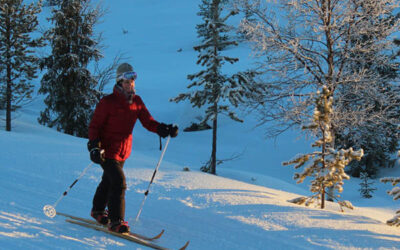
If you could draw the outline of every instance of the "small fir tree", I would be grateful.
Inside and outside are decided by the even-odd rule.
[[[369,181],[370,179],[368,172],[364,171],[360,173],[360,178],[361,180],[360,187],[359,191],[363,198],[368,198],[368,199],[373,197],[372,194],[372,193],[377,189],[372,187],[373,183],[374,182]]]
[[[298,183],[302,183],[306,177],[313,177],[311,184],[310,191],[314,194],[310,197],[301,197],[290,201],[297,204],[304,204],[309,205],[319,199],[321,202],[321,209],[325,208],[325,201],[326,189],[331,187],[335,189],[340,193],[343,191],[343,180],[351,178],[345,173],[344,168],[353,160],[360,160],[363,155],[363,149],[354,152],[352,148],[347,149],[335,150],[332,146],[333,138],[331,132],[333,110],[332,105],[333,99],[328,87],[324,86],[322,92],[318,92],[318,95],[315,99],[316,106],[314,111],[313,120],[311,124],[303,127],[302,129],[311,130],[318,136],[318,140],[314,142],[313,147],[321,148],[321,151],[317,151],[297,157],[293,160],[283,163],[283,165],[295,165],[295,169],[305,166],[304,172],[295,174],[294,178]],[[339,205],[353,209],[352,204],[347,201],[338,201]],[[334,197],[329,197],[336,200],[341,196],[337,195]]]
[[[192,103],[193,107],[198,107],[207,106],[204,119],[201,123],[212,120],[212,151],[209,165],[205,169],[206,172],[216,174],[217,156],[216,158],[217,146],[217,138],[218,114],[226,114],[232,119],[236,121],[242,122],[230,108],[230,104],[236,108],[248,92],[246,88],[248,82],[252,79],[253,73],[249,72],[243,72],[228,76],[222,73],[222,65],[227,62],[232,64],[238,61],[238,58],[234,58],[222,55],[221,50],[229,45],[236,46],[238,42],[225,39],[230,27],[224,23],[228,18],[237,12],[231,12],[224,17],[221,16],[222,9],[221,0],[213,0],[210,7],[203,9],[210,11],[205,13],[203,18],[205,21],[206,30],[208,34],[204,36],[203,44],[193,48],[199,52],[197,64],[207,68],[195,74],[188,75],[188,79],[193,81],[187,88],[198,88],[198,90],[188,93],[181,94],[170,100],[175,102],[179,102],[187,99]]]
[[[38,58],[35,54],[35,48],[44,46],[43,37],[33,38],[33,32],[37,31],[38,25],[37,15],[41,10],[41,0],[37,4],[33,3],[28,5],[24,4],[22,0],[0,0],[0,99],[2,103],[0,107],[6,110],[6,130],[11,132],[11,113],[22,106],[24,102],[30,100],[33,90],[33,86],[31,80],[37,77],[36,74],[38,67]]]
[[[393,200],[397,200],[400,199],[400,187],[396,187],[396,185],[400,183],[400,177],[384,177],[386,178],[382,178],[380,181],[384,183],[391,183],[393,187],[392,190],[388,191],[387,193],[392,196],[393,196]],[[397,209],[396,214],[393,218],[388,220],[386,223],[391,226],[395,226],[399,227],[400,225],[400,210],[398,210]]]
[[[89,1],[71,0],[67,1],[63,1],[59,7],[53,10],[53,16],[49,19],[55,25],[48,33],[49,39],[52,49],[52,54],[43,60],[41,66],[47,70],[41,81],[41,86],[39,93],[48,95],[45,99],[46,108],[40,115],[39,122],[50,127],[54,127],[59,131],[82,137],[87,137],[87,129],[94,105],[98,102],[99,93],[96,89],[97,83],[96,78],[92,76],[87,67],[92,60],[99,60],[101,56],[100,51],[97,49],[98,41],[93,38],[93,29],[98,19],[99,15],[98,9],[92,9],[89,4]]]

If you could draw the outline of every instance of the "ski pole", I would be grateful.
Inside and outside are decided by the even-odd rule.
[[[160,157],[155,170],[153,173],[152,177],[150,181],[147,189],[144,194],[144,197],[137,215],[133,224],[133,226],[136,224],[142,211],[143,207],[149,193],[150,187],[154,180],[156,174],[159,168],[165,153],[169,143],[171,137],[169,135],[166,142],[166,143]]]
[[[85,175],[87,171],[93,164],[94,163],[90,163],[82,172],[78,178],[70,185],[53,205],[46,205],[43,207],[43,211],[45,215],[51,218],[55,217],[56,213],[56,209],[55,208],[58,204],[68,193],[75,184]]]

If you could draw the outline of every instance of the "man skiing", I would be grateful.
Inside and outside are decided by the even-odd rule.
[[[100,164],[103,170],[103,174],[102,179],[96,190],[93,200],[93,206],[91,212],[91,216],[98,222],[104,225],[108,225],[108,230],[121,233],[129,232],[128,222],[124,221],[125,211],[125,198],[126,182],[123,167],[125,161],[129,156],[131,152],[132,140],[132,133],[136,120],[139,119],[142,125],[148,130],[155,133],[164,138],[168,136],[176,137],[178,133],[178,128],[176,125],[160,123],[155,120],[148,111],[141,98],[135,94],[135,82],[137,75],[132,66],[127,63],[123,63],[117,68],[116,77],[116,85],[114,86],[113,93],[102,98],[96,108],[89,126],[89,137],[88,148],[91,160],[95,163]]]

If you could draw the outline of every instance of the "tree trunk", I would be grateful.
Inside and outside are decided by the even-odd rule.
[[[216,161],[217,143],[217,120],[218,116],[217,107],[217,103],[214,104],[214,110],[215,114],[213,121],[213,127],[212,146],[212,153],[211,158],[210,173],[215,175],[216,173]]]
[[[321,199],[321,209],[324,209],[325,207],[325,188],[326,187],[322,186]]]
[[[325,159],[327,148],[326,150],[327,145],[326,145],[325,130],[323,125],[322,127],[321,121],[319,125],[319,126],[322,133],[322,142],[323,140],[322,147],[322,167],[324,172],[326,169],[326,157]],[[325,205],[325,187],[323,183],[321,183],[321,209],[324,209]]]
[[[216,164],[217,142],[217,130],[218,108],[218,94],[219,90],[217,86],[218,82],[218,74],[219,64],[216,58],[218,57],[218,41],[219,35],[215,27],[213,28],[213,32],[214,52],[213,50],[215,60],[213,63],[213,73],[215,77],[213,84],[213,95],[215,95],[214,101],[213,112],[214,113],[213,126],[212,153],[211,158],[210,173],[216,175]],[[218,19],[219,11],[218,9],[220,0],[212,0],[212,18],[215,23]]]
[[[8,46],[6,53],[6,83],[6,131],[11,131],[11,112],[12,106],[11,108],[12,100],[11,102],[12,96],[12,75],[11,62],[10,47],[9,47],[11,43],[11,23],[9,18],[5,19],[6,25],[6,42]],[[8,17],[10,16],[9,14]]]
[[[12,106],[11,108],[12,101],[11,103],[12,95],[12,90],[11,73],[11,69],[10,65],[7,65],[7,79],[6,98],[6,131],[11,131],[11,112]]]

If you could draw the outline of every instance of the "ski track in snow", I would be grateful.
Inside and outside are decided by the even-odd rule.
[[[166,227],[167,231],[162,241],[171,246],[179,246],[185,238],[191,239],[190,249],[203,249],[212,246],[212,249],[269,249],[268,244],[274,249],[292,249],[296,248],[315,249],[322,247],[337,249],[368,248],[393,249],[400,243],[400,231],[387,226],[379,220],[365,216],[356,215],[349,211],[341,214],[336,204],[329,204],[326,210],[298,206],[287,202],[287,200],[296,197],[296,194],[286,192],[198,172],[183,172],[167,169],[159,172],[152,188],[138,227],[142,233],[153,233],[154,229]],[[0,241],[7,239],[5,243],[9,248],[30,247],[47,248],[55,244],[56,248],[63,246],[67,248],[96,248],[104,249],[126,247],[130,243],[89,230],[65,223],[62,218],[48,219],[41,212],[39,206],[34,210],[27,211],[21,204],[14,203],[9,207],[15,211],[0,210]],[[136,208],[142,197],[152,173],[152,169],[126,169],[129,188],[127,195],[127,207],[134,203]],[[74,201],[67,197],[64,202],[65,206],[60,205],[60,209],[86,218],[91,204],[85,204],[86,209],[77,209]],[[94,189],[97,183],[96,178],[102,173],[95,168],[81,180],[89,189]],[[79,197],[79,193],[70,193],[73,197],[82,202],[93,194],[89,192]],[[128,210],[127,219],[132,222],[136,211]],[[244,243],[246,239],[254,239],[250,242]],[[28,189],[29,183],[25,182],[25,188]],[[16,183],[20,190],[25,189]],[[33,172],[31,176],[36,176]]]
[[[347,210],[341,213],[337,204],[328,203],[327,209],[309,208],[288,203],[287,200],[298,197],[298,194],[275,189],[267,184],[262,186],[194,171],[184,172],[181,166],[168,162],[168,152],[152,186],[140,220],[135,229],[139,234],[152,235],[163,228],[167,231],[159,243],[171,247],[181,246],[185,240],[191,240],[190,249],[362,249],[366,248],[397,249],[400,237],[400,230],[384,224],[385,220],[392,217],[392,211],[374,208],[357,208],[353,211]],[[63,218],[48,219],[41,211],[43,205],[55,202],[66,188],[80,173],[88,163],[84,140],[56,133],[49,138],[46,133],[51,130],[43,128],[44,132],[27,138],[19,132],[6,133],[1,130],[0,137],[6,141],[7,147],[3,147],[5,168],[0,169],[0,189],[2,194],[0,214],[0,243],[8,249],[32,248],[43,249],[118,249],[133,245],[129,242],[66,223]],[[159,152],[155,151],[155,157],[148,157],[137,152],[134,160],[128,161],[125,167],[128,187],[126,198],[126,219],[132,223],[154,170]],[[57,208],[61,211],[88,218],[93,194],[102,172],[98,166],[93,166],[60,203]],[[66,159],[59,155],[57,151],[62,151],[64,155],[74,156]],[[21,144],[36,145],[28,150]],[[253,174],[259,181],[264,177]],[[23,154],[22,158],[15,157]]]

